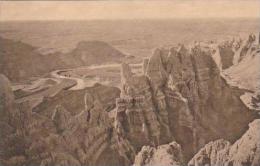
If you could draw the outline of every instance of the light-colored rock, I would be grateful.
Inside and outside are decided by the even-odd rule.
[[[171,143],[163,145],[161,145],[157,147],[143,146],[141,150],[137,155],[135,158],[134,166],[181,166],[184,164],[183,161],[183,156],[181,148],[181,146],[175,142],[171,142]]]
[[[225,153],[221,153],[221,151],[226,151],[229,147],[230,149],[230,142],[229,142],[225,140],[221,139],[219,140],[210,142],[196,154],[188,164],[190,166],[207,166],[205,165],[213,166],[217,166],[216,164],[220,162],[219,159],[220,161],[219,155],[221,154],[224,156],[220,156],[225,160],[227,157]]]
[[[198,152],[191,160],[188,165],[191,166],[225,166],[229,165],[238,166],[256,166],[260,165],[260,132],[259,134],[260,128],[260,119],[256,119],[251,124],[250,122],[248,131],[238,140],[233,144],[231,146],[230,142],[223,140],[223,139],[215,141],[209,143]]]
[[[249,124],[249,128],[247,132],[237,141],[232,145],[229,151],[229,160],[228,162],[233,164],[234,165],[242,166],[245,165],[255,166],[260,165],[260,119],[255,120]]]

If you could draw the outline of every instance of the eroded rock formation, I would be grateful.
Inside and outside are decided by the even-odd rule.
[[[221,78],[219,69],[213,59],[210,50],[197,46],[190,48],[186,48],[183,44],[177,47],[168,49],[156,49],[151,57],[148,61],[144,60],[144,75],[137,75],[131,72],[130,67],[124,63],[122,66],[122,86],[121,97],[117,101],[116,127],[123,134],[137,151],[140,150],[141,145],[151,145],[155,146],[175,140],[182,145],[185,157],[188,159],[200,148],[208,142],[220,138],[224,138],[230,141],[234,141],[245,132],[248,123],[258,115],[249,111],[240,100],[238,94]],[[137,138],[132,138],[134,134]],[[140,139],[141,137],[146,139]]]

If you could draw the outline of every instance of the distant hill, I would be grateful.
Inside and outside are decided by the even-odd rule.
[[[15,41],[7,39],[0,37],[0,72],[7,76],[11,81],[19,81],[34,76],[38,76],[49,72],[55,70],[65,68],[70,68],[95,64],[100,64],[110,62],[119,62],[125,55],[116,49],[104,42],[98,41],[90,41],[86,42],[84,41],[79,43],[75,49],[70,52],[65,54],[58,52],[44,55],[38,52],[37,48],[25,43],[19,41]]]
[[[125,55],[121,52],[115,48],[104,42],[100,41],[81,41],[83,42],[79,42],[75,49],[74,49],[66,55],[69,56],[70,56],[77,61],[83,65],[101,64],[109,62],[121,62],[122,58],[123,58],[127,55]]]

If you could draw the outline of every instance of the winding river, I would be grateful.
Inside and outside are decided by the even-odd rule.
[[[96,83],[107,83],[104,81],[100,81],[100,79],[98,75],[94,78],[84,78],[69,76],[65,76],[60,74],[60,73],[75,70],[83,70],[81,69],[92,70],[104,69],[115,68],[120,68],[121,66],[121,64],[104,64],[100,65],[94,65],[86,67],[82,67],[69,69],[56,70],[51,72],[51,76],[55,78],[62,79],[69,79],[73,80],[77,82],[77,84],[68,90],[75,90],[84,89],[84,88],[93,86]],[[138,64],[130,64],[130,66],[135,67],[142,67],[142,63]]]

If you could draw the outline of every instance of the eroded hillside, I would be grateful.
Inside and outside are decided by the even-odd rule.
[[[108,44],[104,42],[98,41],[84,41],[79,43],[74,49],[67,53],[55,52],[54,53],[42,54],[37,50],[37,48],[23,42],[19,41],[15,41],[7,39],[0,37],[0,69],[1,73],[7,75],[10,80],[15,81],[23,81],[32,77],[41,76],[45,75],[54,70],[68,68],[73,68],[83,66],[93,65],[97,64],[113,62],[120,62],[126,56],[118,50]]]

